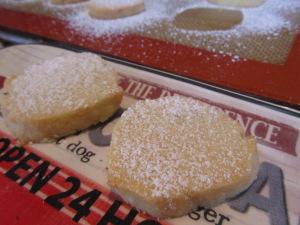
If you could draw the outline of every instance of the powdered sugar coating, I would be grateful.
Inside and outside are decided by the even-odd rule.
[[[156,100],[140,101],[124,113],[113,132],[109,161],[109,175],[114,187],[114,179],[122,180],[119,188],[129,189],[134,186],[138,195],[156,197],[192,196],[198,192],[207,190],[212,187],[225,186],[233,182],[251,171],[251,162],[254,152],[247,151],[247,139],[243,136],[242,131],[238,124],[232,120],[222,112],[206,104],[190,98],[180,97],[166,97]]]
[[[283,36],[287,34],[295,35],[299,29],[299,25],[295,22],[299,16],[300,6],[300,1],[290,0],[268,0],[260,6],[253,8],[237,8],[212,4],[206,1],[192,0],[188,1],[180,0],[176,1],[166,0],[145,0],[145,11],[132,16],[110,20],[100,20],[91,18],[87,10],[80,10],[76,13],[68,15],[69,25],[78,32],[91,37],[105,37],[105,41],[112,47],[115,43],[115,39],[111,39],[109,35],[122,34],[139,34],[152,38],[165,40],[169,42],[191,46],[195,48],[205,49],[217,53],[216,58],[229,55],[233,59],[227,64],[222,66],[226,66],[241,60],[253,59],[274,64],[283,63],[288,54],[288,50],[293,42]],[[239,10],[243,15],[243,21],[239,24],[231,29],[225,30],[212,30],[208,31],[183,29],[174,25],[175,17],[184,11],[195,8],[205,8]],[[283,37],[288,47],[283,47],[279,55],[271,50],[279,47]],[[145,55],[137,56],[143,62],[150,56],[146,50]],[[147,43],[141,42],[136,44],[142,49],[149,47]],[[158,50],[157,61],[160,59],[160,50]],[[104,51],[111,51],[110,46]],[[263,41],[252,41],[256,38]],[[134,49],[135,45],[127,47]],[[211,58],[204,59],[203,60],[211,61]],[[122,41],[120,35],[118,41]],[[180,53],[178,50],[174,55]],[[276,57],[271,55],[277,55]]]
[[[229,65],[241,60],[252,59],[273,64],[283,64],[288,54],[288,50],[291,46],[293,37],[299,31],[299,23],[300,1],[296,0],[268,0],[258,7],[250,8],[246,8],[232,7],[212,4],[204,0],[179,0],[175,1],[169,0],[145,0],[145,10],[138,14],[122,18],[107,20],[109,19],[95,19],[90,16],[89,11],[83,4],[75,4],[55,5],[46,0],[42,2],[46,9],[55,12],[62,10],[70,11],[70,13],[57,13],[62,17],[68,21],[70,27],[86,37],[81,40],[81,45],[85,45],[85,40],[92,41],[101,36],[108,46],[103,46],[102,51],[109,53],[113,49],[114,53],[118,53],[122,49],[111,48],[116,44],[116,39],[110,37],[119,33],[118,41],[122,41],[122,35],[130,33],[139,34],[153,38],[190,46],[195,48],[206,49],[212,52],[219,53],[213,57],[231,56],[233,59],[224,66]],[[243,15],[243,21],[238,25],[228,30],[213,30],[209,31],[197,30],[189,30],[176,27],[173,24],[176,17],[180,13],[193,8],[204,8],[233,9],[240,10]],[[113,6],[121,5],[130,0],[112,0],[114,1],[103,0]],[[137,56],[142,64],[149,56],[146,50],[145,52]],[[15,0],[0,0],[0,3],[15,5],[22,2]],[[148,46],[144,42],[136,43],[142,49],[153,46]],[[160,61],[160,50],[158,50],[157,61]],[[130,50],[137,47],[134,45],[128,45]],[[279,54],[273,50],[279,48]],[[210,61],[209,57],[202,60]],[[291,37],[284,37],[289,33]],[[280,39],[284,39],[285,46]],[[261,41],[252,41],[257,38]],[[173,54],[182,54],[178,51]],[[100,3],[102,0],[94,0]],[[160,29],[163,24],[163,31]],[[216,65],[220,67],[225,65]]]
[[[69,54],[51,59],[35,65],[28,67],[24,72],[11,82],[9,111],[14,112],[15,110],[25,116],[35,117],[54,116],[58,114],[67,112],[81,108],[92,106],[100,99],[116,92],[120,89],[117,85],[115,73],[112,68],[107,65],[99,56],[88,53],[69,53]]]
[[[231,9],[234,7],[223,6],[211,4],[206,1],[193,0],[189,1],[180,0],[176,1],[166,0],[145,0],[145,12],[139,14],[134,16],[117,20],[108,21],[104,20],[95,20],[90,18],[87,12],[82,11],[68,17],[70,24],[74,29],[98,36],[114,33],[112,34],[136,31],[144,32],[155,23],[161,22],[172,23],[177,14],[191,8],[216,8]],[[244,18],[241,24],[232,29],[223,31],[224,30],[200,31],[196,30],[194,31],[179,29],[171,27],[166,33],[172,32],[171,35],[177,35],[178,32],[186,32],[186,35],[195,35],[203,37],[210,35],[218,36],[227,38],[228,35],[238,37],[254,33],[259,34],[277,35],[283,28],[288,30],[292,29],[291,23],[285,16],[285,14],[294,14],[299,12],[300,2],[292,0],[280,1],[282,0],[268,0],[261,6],[254,8],[237,8],[242,11]],[[105,2],[111,2],[110,5],[121,5],[128,0],[115,0],[113,1],[104,1]],[[100,3],[103,1],[95,0]],[[197,41],[201,42],[201,38]]]

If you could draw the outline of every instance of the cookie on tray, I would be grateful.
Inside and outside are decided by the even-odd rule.
[[[9,77],[5,82],[3,92],[3,97],[1,103],[1,107],[5,123],[14,136],[18,138],[21,143],[46,141],[71,134],[104,120],[111,116],[119,107],[122,97],[123,92],[117,83],[116,72],[104,61],[99,56],[89,53],[71,53],[29,66],[21,75]]]
[[[127,202],[155,217],[164,218],[178,217],[186,214],[199,206],[213,206],[247,189],[256,177],[258,169],[258,159],[255,139],[251,137],[245,137],[241,126],[220,110],[192,98],[180,97],[167,97],[154,100],[139,101],[125,112],[117,123],[113,131],[111,144],[108,156],[108,182],[115,192],[121,196]]]
[[[134,15],[140,13],[145,10],[144,0],[93,0],[87,3],[87,5],[90,16],[97,19],[113,19],[125,17]]]

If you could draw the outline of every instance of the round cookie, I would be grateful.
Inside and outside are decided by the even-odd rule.
[[[14,136],[18,138],[21,143],[34,142],[39,142],[57,138],[74,133],[106,119],[114,113],[118,108],[122,99],[123,90],[117,85],[116,73],[111,67],[98,56],[90,53],[69,53],[69,54],[54,58],[29,67],[20,75],[8,78],[5,82],[3,90],[4,95],[1,103],[1,107],[5,123]]]
[[[94,1],[90,1],[87,5],[89,12],[90,16],[97,19],[113,19],[125,17],[134,15],[140,13],[145,10],[144,1],[145,0],[92,0]]]
[[[243,20],[243,13],[238,10],[229,9],[211,8],[191,8],[193,9],[188,9],[175,16],[174,25],[179,28],[189,30],[199,30],[204,31],[219,30],[223,30],[230,29],[237,25],[241,24]]]
[[[125,112],[117,123],[113,131],[111,144],[108,156],[108,182],[115,192],[120,195],[123,199],[138,208],[156,217],[163,218],[178,217],[186,214],[200,205],[205,206],[212,206],[234,196],[247,188],[256,177],[258,166],[258,160],[255,140],[251,137],[245,137],[239,124],[224,113],[202,102],[187,97],[166,97],[154,100],[139,101]]]

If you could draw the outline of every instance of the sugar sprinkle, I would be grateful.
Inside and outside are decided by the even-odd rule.
[[[9,95],[10,97],[10,112],[16,110],[26,116],[41,116],[54,115],[90,106],[96,103],[102,98],[119,90],[115,78],[115,73],[99,56],[89,53],[70,53],[68,54],[47,60],[39,64],[29,66],[25,71],[12,81]]]
[[[126,183],[126,179],[130,179],[129,185],[136,182],[142,185],[142,192],[153,197],[166,197],[182,195],[191,196],[195,193],[206,190],[215,185],[225,185],[241,176],[248,174],[251,169],[250,160],[253,152],[247,150],[247,142],[237,124],[224,114],[215,108],[199,101],[190,98],[175,96],[177,97],[166,97],[155,100],[140,101],[126,111],[122,116],[113,135],[110,152],[111,156],[109,163],[109,176],[122,180]],[[129,176],[124,178],[124,172]],[[123,176],[120,177],[120,170]]]

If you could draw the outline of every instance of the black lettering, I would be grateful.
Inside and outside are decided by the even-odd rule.
[[[78,144],[72,143],[67,146],[67,149],[71,151],[72,152],[74,152],[76,149],[81,143],[81,141],[79,141]]]
[[[0,154],[1,154],[6,150],[7,150],[10,144],[10,140],[6,138],[1,138],[0,141],[1,146],[0,149]]]
[[[199,220],[201,218],[200,213],[196,212],[198,211],[194,211],[190,213],[189,212],[188,217],[191,218],[191,219],[196,221]]]
[[[11,148],[11,149],[1,156],[0,157],[0,162],[4,161],[8,162],[12,162],[19,159],[24,155],[25,151],[25,149],[24,148],[15,146],[16,147]]]
[[[69,150],[75,154],[79,156],[81,156],[80,161],[86,163],[90,161],[91,157],[97,155],[94,152],[88,151],[86,147],[81,146],[82,142],[80,141],[76,142],[78,143],[72,143],[68,145],[67,145],[66,149]]]
[[[46,175],[48,168],[50,164],[48,161],[44,161],[43,163],[38,166],[29,174],[19,183],[22,186],[26,184],[28,182],[34,177],[36,177],[31,187],[30,192],[35,193],[41,189],[44,185],[58,173],[60,169],[59,167],[56,167]]]
[[[206,209],[208,210],[205,210],[204,214],[204,218],[209,222],[215,222],[216,216],[217,218],[217,214],[214,210],[210,209]]]
[[[220,218],[217,224],[216,222],[216,225],[223,225],[223,223],[225,220],[229,221],[231,220],[227,217],[221,214],[218,215],[220,215]]]
[[[31,153],[25,157],[21,160],[13,167],[11,169],[7,171],[5,175],[11,179],[15,181],[16,181],[20,178],[18,174],[16,174],[16,171],[20,169],[27,171],[27,170],[31,168],[29,164],[28,163],[27,165],[28,161],[32,160],[36,162],[38,162],[41,158],[33,153]]]
[[[158,221],[152,220],[147,220],[143,221],[137,224],[140,225],[161,225]]]
[[[267,162],[261,164],[257,180],[252,184],[248,190],[229,203],[230,207],[240,212],[246,212],[250,205],[252,205],[259,209],[260,209],[269,213],[272,225],[288,225],[289,223],[287,213],[285,197],[285,192],[283,180],[283,175],[282,170],[278,167],[274,165]],[[267,181],[269,185],[269,198],[263,196],[259,194],[260,190],[266,185]]]
[[[93,152],[90,151],[88,152],[84,155],[82,156],[80,160],[85,163],[89,162],[91,157],[97,155]]]
[[[123,218],[123,220],[115,216],[115,215],[122,203],[119,201],[117,199],[106,213],[101,219],[100,222],[96,225],[107,225],[110,223],[114,224],[115,225],[130,225],[134,219],[137,214],[138,213],[136,209],[132,208],[124,220]]]
[[[87,149],[84,147],[80,147],[76,150],[76,154],[79,155],[84,155],[86,153]]]
[[[189,218],[190,218],[196,221],[200,219],[201,217],[200,212],[203,210],[205,210],[205,207],[199,206],[198,207],[195,211],[194,211],[188,214]]]
[[[99,197],[101,193],[97,190],[93,190],[93,191],[87,193],[75,199],[69,203],[69,206],[77,211],[73,218],[74,221],[77,222],[84,216],[86,217],[87,216],[90,214],[90,208],[95,202]]]
[[[51,195],[46,198],[45,201],[46,202],[55,208],[59,210],[64,206],[62,202],[59,201],[60,199],[68,197],[76,192],[80,187],[81,182],[80,181],[78,178],[74,177],[68,177],[66,180],[66,182],[68,182],[72,184],[70,188],[67,190],[63,192],[61,192],[57,194]]]

